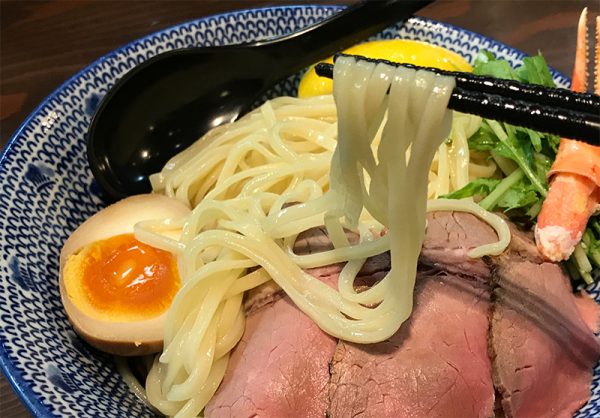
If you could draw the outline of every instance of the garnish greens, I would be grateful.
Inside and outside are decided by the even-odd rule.
[[[480,206],[490,211],[503,210],[511,220],[522,224],[535,222],[548,190],[546,176],[556,156],[560,139],[559,137],[487,119],[484,119],[479,130],[469,138],[469,149],[474,152],[486,152],[496,163],[503,174],[498,178],[478,178],[462,188],[443,197],[457,199],[468,197],[478,197]],[[477,74],[553,87],[555,84],[546,61],[541,54],[523,59],[523,65],[514,69],[508,61],[496,58],[489,51],[481,51],[476,58],[473,72]],[[571,277],[576,280],[583,279],[586,283],[591,284],[600,277],[600,217],[594,216],[590,220],[581,242],[565,265]]]

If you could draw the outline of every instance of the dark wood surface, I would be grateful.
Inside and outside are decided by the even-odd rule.
[[[64,81],[94,60],[123,44],[149,33],[192,19],[234,9],[273,5],[311,3],[351,3],[353,0],[323,1],[202,0],[188,1],[100,1],[96,0],[78,1],[14,1],[0,0],[0,149],[4,146],[19,125],[41,101]],[[570,75],[574,54],[575,30],[580,10],[587,5],[594,16],[599,13],[600,3],[596,0],[455,0],[451,1],[438,1],[424,9],[419,15],[444,21],[488,36],[532,54],[542,50],[551,66]],[[0,376],[0,418],[30,416],[13,392],[5,379]]]

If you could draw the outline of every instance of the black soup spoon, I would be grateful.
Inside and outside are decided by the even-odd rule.
[[[95,178],[109,199],[119,199],[131,195],[150,191],[148,176],[159,171],[171,157],[188,146],[209,130],[221,124],[231,122],[250,110],[265,91],[282,79],[293,74],[315,62],[352,45],[380,31],[392,23],[405,20],[433,0],[373,0],[357,3],[328,19],[298,32],[277,39],[237,45],[193,48],[170,51],[152,58],[131,70],[109,90],[96,112],[88,132],[87,150],[89,163]]]

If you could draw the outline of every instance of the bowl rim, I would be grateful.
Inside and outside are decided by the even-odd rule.
[[[275,6],[253,7],[232,10],[190,19],[134,39],[119,47],[110,51],[96,59],[78,71],[58,86],[35,107],[14,132],[0,153],[0,170],[22,133],[51,101],[57,98],[69,85],[101,63],[121,53],[129,47],[143,42],[180,28],[199,23],[208,19],[217,19],[223,17],[237,17],[251,12],[272,10],[327,9],[339,12],[348,6],[343,5],[309,3]],[[0,370],[20,400],[34,417],[53,417],[52,412],[42,403],[37,395],[31,388],[10,359],[2,342],[3,336],[0,329]],[[519,60],[529,55],[521,50],[489,37],[453,24],[419,16],[413,16],[409,21],[439,25],[452,31],[488,41],[491,47],[499,47]],[[554,78],[560,78],[570,84],[570,78],[554,68],[549,67]]]

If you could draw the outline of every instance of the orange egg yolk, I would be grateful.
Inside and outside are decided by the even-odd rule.
[[[179,277],[175,257],[170,253],[145,244],[135,239],[134,234],[123,234],[90,244],[68,261],[65,267],[65,277],[70,296],[73,296],[73,302],[81,308],[85,304],[94,311],[96,317],[109,317],[113,320],[126,321],[134,321],[151,318],[160,315],[169,307],[180,285]],[[73,291],[73,276],[80,277],[80,291]]]

